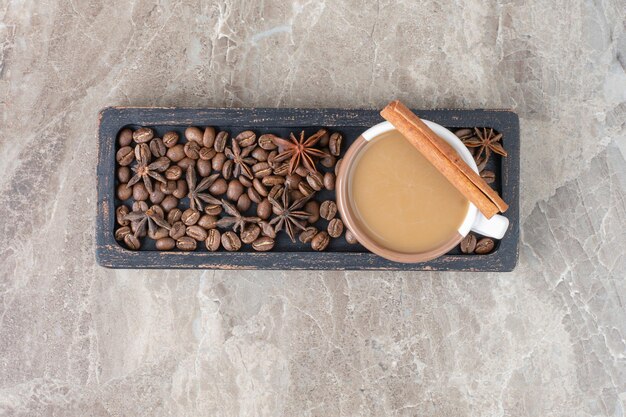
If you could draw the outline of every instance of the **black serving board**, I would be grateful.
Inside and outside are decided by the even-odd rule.
[[[486,255],[464,255],[456,248],[446,255],[427,263],[405,264],[392,262],[371,253],[360,245],[350,245],[342,238],[334,239],[325,252],[313,252],[308,244],[293,244],[284,233],[280,232],[273,252],[255,252],[247,245],[239,252],[208,252],[201,246],[194,252],[171,251],[167,252],[156,251],[148,242],[140,251],[130,251],[114,240],[115,220],[115,206],[120,203],[115,196],[116,181],[115,168],[116,139],[118,131],[124,127],[150,126],[160,138],[166,130],[176,130],[182,135],[185,128],[192,125],[200,127],[210,125],[234,135],[249,128],[258,134],[273,133],[286,138],[290,132],[306,131],[310,135],[323,126],[344,135],[343,152],[366,129],[382,121],[379,110],[321,109],[223,108],[137,108],[111,107],[103,110],[99,116],[98,192],[96,257],[99,265],[112,268],[257,269],[371,270],[445,270],[468,271],[511,271],[517,263],[519,230],[519,123],[516,113],[504,110],[414,110],[420,117],[440,124],[453,130],[464,127],[491,127],[503,134],[503,144],[509,155],[506,159],[494,155],[487,168],[495,172],[497,179],[493,186],[511,207],[505,214],[510,220],[509,230],[504,238],[496,243],[495,251]],[[334,192],[326,191],[317,194],[319,200],[334,199]],[[318,227],[326,227],[323,219]]]

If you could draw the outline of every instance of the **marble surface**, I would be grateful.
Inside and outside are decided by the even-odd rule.
[[[626,405],[626,37],[624,0],[494,0],[395,2],[382,0],[194,1],[0,0],[0,247],[0,416],[420,416],[624,416]],[[114,271],[97,267],[94,258],[96,131],[98,110],[107,105],[160,106],[380,107],[396,97],[415,107],[512,108],[520,114],[522,134],[521,244],[519,265],[513,273],[245,272],[209,271]]]

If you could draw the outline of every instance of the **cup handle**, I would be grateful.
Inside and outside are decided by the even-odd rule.
[[[475,220],[470,230],[485,236],[500,239],[505,235],[509,225],[509,219],[501,215],[494,215],[491,219],[487,219],[482,213],[478,212]]]

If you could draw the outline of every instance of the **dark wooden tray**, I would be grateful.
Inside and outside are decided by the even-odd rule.
[[[285,136],[291,131],[305,130],[312,133],[322,126],[339,131],[344,135],[344,150],[366,129],[382,120],[378,110],[233,108],[218,109],[164,108],[132,108],[114,107],[104,109],[99,116],[98,196],[96,258],[101,266],[116,268],[256,269],[376,270],[446,270],[469,271],[510,271],[515,267],[518,257],[519,215],[519,124],[517,115],[511,111],[497,110],[414,110],[421,117],[452,129],[463,127],[491,127],[503,133],[503,143],[509,154],[507,158],[493,157],[488,168],[496,172],[497,180],[493,185],[510,207],[506,214],[510,221],[510,226],[505,238],[498,242],[493,252],[487,255],[464,255],[457,249],[433,261],[415,264],[404,264],[388,261],[369,252],[360,245],[348,245],[343,238],[333,240],[326,252],[314,252],[307,245],[291,243],[284,233],[280,233],[274,251],[261,253],[248,249],[242,252],[209,252],[200,248],[194,252],[160,252],[147,245],[145,249],[136,252],[125,249],[114,238],[116,197],[115,192],[115,158],[117,133],[122,127],[143,125],[153,127],[159,136],[169,129],[181,132],[189,125],[203,126],[211,125],[234,134],[250,128],[258,134],[270,132]],[[333,198],[334,192],[326,191],[322,198]]]

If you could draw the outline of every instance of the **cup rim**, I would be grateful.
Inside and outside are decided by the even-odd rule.
[[[478,212],[474,203],[468,202],[468,209],[462,223],[455,234],[441,246],[430,251],[418,253],[405,253],[392,250],[380,245],[372,239],[363,231],[359,229],[356,217],[348,201],[348,181],[347,177],[358,155],[369,141],[396,128],[389,122],[385,121],[371,127],[361,134],[349,148],[344,157],[338,173],[336,187],[338,209],[346,226],[355,236],[362,245],[375,254],[395,262],[410,263],[424,262],[438,257],[448,252],[457,245],[469,232]],[[422,119],[426,125],[430,128],[440,137],[452,146],[459,155],[474,171],[479,172],[476,164],[470,152],[453,132],[436,123]]]

